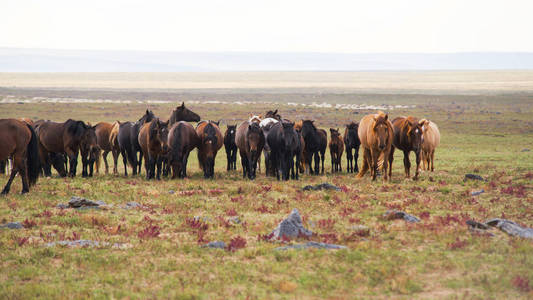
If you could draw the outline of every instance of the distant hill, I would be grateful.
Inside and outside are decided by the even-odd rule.
[[[237,52],[175,52],[68,50],[0,48],[0,72],[193,72],[216,71],[373,71],[396,70],[518,70],[533,69],[533,53],[502,53],[496,52],[431,54],[413,53],[344,54],[340,53],[279,53]]]

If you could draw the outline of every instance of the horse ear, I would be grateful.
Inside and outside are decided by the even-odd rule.
[[[161,124],[163,127],[167,127],[169,123],[169,120],[165,121],[167,122],[161,122]]]
[[[261,119],[263,119],[262,113],[261,115],[260,113],[258,117]]]
[[[182,101],[182,103],[181,107],[184,108],[185,108],[184,101]]]
[[[273,113],[274,115],[278,113],[278,109],[276,109]]]
[[[386,122],[388,119],[388,114],[385,114],[384,119]]]
[[[146,110],[146,114],[149,114],[149,110],[147,108]]]

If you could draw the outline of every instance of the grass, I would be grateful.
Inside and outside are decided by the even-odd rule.
[[[239,160],[237,172],[227,173],[224,150],[218,153],[214,180],[203,180],[194,152],[189,162],[189,178],[182,180],[147,181],[142,177],[128,177],[99,174],[92,178],[41,178],[29,194],[19,196],[20,180],[15,180],[11,195],[0,199],[0,222],[27,221],[28,227],[20,230],[0,230],[0,298],[289,298],[533,298],[533,242],[494,231],[495,236],[471,235],[464,222],[469,218],[481,221],[494,217],[502,217],[533,227],[532,152],[521,152],[533,145],[532,100],[530,95],[433,96],[423,95],[363,96],[349,93],[344,100],[377,104],[392,101],[402,104],[416,103],[416,108],[391,110],[391,116],[411,114],[430,118],[440,126],[442,136],[434,173],[423,172],[418,182],[404,179],[401,153],[396,154],[392,183],[371,182],[368,177],[358,180],[351,174],[330,174],[329,153],[326,153],[326,174],[322,176],[303,176],[300,181],[279,182],[261,175],[254,181],[243,180]],[[138,119],[148,104],[136,102],[129,105],[97,103],[69,104],[0,104],[0,117],[26,117],[64,120],[68,117],[94,122]],[[269,233],[294,207],[300,210],[306,227],[316,233],[312,240],[347,245],[345,250],[304,250],[274,251],[280,244],[261,240],[259,236]],[[321,128],[341,127],[350,119],[359,120],[366,110],[354,115],[352,111],[329,108],[296,108],[282,104],[258,103],[252,112],[263,112],[275,106],[289,119],[313,118]],[[208,105],[195,104],[190,107],[204,118],[235,123],[246,117],[251,110],[248,106],[214,104]],[[59,210],[54,205],[67,201],[73,194],[115,205],[109,210]],[[123,250],[110,247],[92,248],[43,247],[48,242],[79,238],[128,245]],[[206,249],[199,246],[206,241],[222,240],[227,243],[239,236],[246,241],[245,247],[234,251]],[[401,209],[423,219],[419,224],[385,220],[380,216],[388,209]],[[302,192],[301,186],[327,182],[343,187],[343,191]],[[149,104],[158,116],[168,117],[173,104]],[[475,173],[487,178],[487,182],[463,182],[464,173]],[[337,94],[323,94],[314,99],[321,102],[339,102]],[[145,208],[127,210],[119,207],[129,201],[141,202]],[[189,220],[198,215],[208,226],[194,225]],[[356,229],[358,224],[371,228],[368,237]],[[269,94],[270,100],[286,99],[287,95]],[[481,196],[471,197],[470,191],[485,189]],[[238,225],[230,220],[236,215],[242,221]],[[205,99],[216,98],[213,94],[204,94]],[[243,96],[235,91],[235,100]]]

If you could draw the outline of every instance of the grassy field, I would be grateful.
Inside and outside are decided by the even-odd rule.
[[[0,229],[0,298],[249,298],[253,299],[274,298],[468,298],[466,299],[533,298],[533,241],[508,236],[494,228],[492,237],[469,233],[465,221],[469,219],[480,221],[500,216],[533,228],[533,94],[520,90],[510,93],[421,93],[411,90],[401,93],[356,93],[347,89],[340,92],[253,90],[198,91],[194,92],[50,88],[36,85],[22,89],[2,84],[0,91],[0,118],[17,117],[45,118],[64,122],[68,117],[93,122],[138,119],[147,107],[166,120],[176,103],[146,103],[147,99],[190,101],[190,108],[206,119],[219,120],[224,124],[241,122],[250,112],[261,113],[277,107],[285,119],[314,118],[320,128],[341,127],[350,120],[359,120],[370,109],[352,110],[335,108],[334,104],[405,105],[410,107],[389,109],[390,116],[409,115],[429,118],[439,125],[442,135],[441,145],[436,154],[435,173],[423,172],[419,181],[404,180],[401,154],[397,152],[391,183],[371,182],[368,177],[359,180],[352,174],[332,174],[328,151],[325,176],[303,176],[299,181],[279,182],[261,175],[254,181],[243,180],[239,160],[238,171],[227,173],[224,149],[217,155],[215,180],[204,180],[194,153],[189,161],[189,178],[182,180],[145,181],[144,176],[124,178],[122,163],[119,176],[99,174],[92,178],[41,178],[29,194],[19,196],[20,180],[15,180],[10,196],[0,199],[0,222],[25,221],[27,228],[16,230]],[[345,250],[274,250],[283,244],[264,241],[261,237],[269,232],[295,208],[302,214],[305,226],[316,234],[310,240],[346,245]],[[112,208],[99,210],[61,210],[54,207],[75,195],[112,204]],[[31,103],[1,103],[4,99],[26,100],[40,97],[132,100],[129,104],[105,103],[52,103],[36,100]],[[44,247],[47,243],[66,239],[83,239],[124,244],[120,249],[107,246],[92,248]],[[422,218],[419,224],[385,220],[382,216],[388,209],[400,209]],[[235,241],[246,240],[245,246],[235,251],[200,248],[207,241]],[[301,191],[304,185],[328,182],[341,187],[342,191]],[[475,173],[487,178],[487,182],[463,181],[465,173]],[[286,103],[331,103],[334,107],[295,106]],[[130,201],[141,203],[145,208],[125,209],[120,207]],[[258,101],[252,105],[236,105],[240,101]],[[190,222],[197,215],[206,225]],[[486,191],[477,197],[469,194],[480,189]],[[221,100],[229,103],[204,103],[211,100]],[[370,229],[367,236],[360,224]],[[5,183],[6,177],[0,177],[0,185]],[[236,215],[241,223],[232,222]]]

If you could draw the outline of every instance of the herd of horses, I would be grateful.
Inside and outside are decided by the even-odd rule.
[[[265,174],[283,180],[298,179],[300,173],[313,174],[324,174],[325,149],[329,148],[331,156],[331,173],[342,172],[341,159],[345,149],[347,161],[346,172],[358,173],[357,178],[363,177],[369,170],[373,181],[381,168],[384,181],[390,180],[395,149],[403,151],[406,178],[410,177],[410,164],[409,154],[412,150],[416,156],[416,167],[413,179],[418,179],[421,160],[425,169],[434,170],[434,152],[440,141],[440,135],[437,125],[429,120],[412,117],[398,117],[391,121],[386,113],[380,112],[364,116],[360,121],[347,124],[343,136],[338,129],[330,128],[330,141],[325,130],[316,127],[313,120],[302,120],[295,122],[282,118],[276,110],[267,112],[264,116],[251,114],[249,119],[239,124],[229,125],[223,136],[217,121],[201,121],[200,116],[189,109],[183,103],[172,111],[168,121],[162,121],[149,110],[135,122],[101,122],[95,125],[70,119],[63,123],[46,120],[33,121],[28,119],[0,119],[0,172],[5,173],[7,159],[12,160],[12,172],[1,194],[7,194],[15,175],[19,174],[22,180],[22,193],[27,192],[40,175],[51,176],[52,167],[63,177],[76,175],[78,155],[82,156],[82,177],[93,176],[94,166],[99,173],[100,159],[104,160],[106,174],[110,171],[106,156],[111,152],[114,160],[113,173],[118,174],[118,159],[122,155],[124,166],[124,175],[128,177],[128,165],[134,176],[141,173],[143,157],[147,180],[172,175],[172,179],[186,177],[188,160],[191,151],[197,148],[199,164],[205,178],[213,178],[217,152],[224,146],[227,157],[227,171],[237,170],[237,150],[240,154],[243,177],[253,180],[260,169],[261,153],[265,157]],[[361,171],[358,167],[359,147],[363,147],[363,157]],[[198,122],[195,127],[189,122]]]

